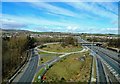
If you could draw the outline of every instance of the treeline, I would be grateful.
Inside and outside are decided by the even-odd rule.
[[[12,76],[16,69],[23,63],[24,63],[25,60],[28,54],[27,50],[28,50],[36,45],[33,44],[35,43],[35,39],[28,36],[20,35],[22,36],[16,37],[11,37],[13,38],[6,37],[2,38],[2,73],[3,81],[9,80],[7,79],[11,76]]]
[[[72,37],[73,36],[69,36],[67,37],[56,37],[50,38],[52,37],[46,37],[36,38],[38,44],[36,45],[41,45],[46,43],[59,42],[60,42],[63,47],[67,46],[68,45],[78,46],[77,39]]]
[[[118,48],[120,48],[120,38],[118,39],[109,39],[108,42],[108,46]]]
[[[101,42],[106,43],[106,46],[111,47],[120,48],[120,38],[116,39],[103,38],[97,38],[93,37],[93,38],[90,37],[86,39],[91,42]]]
[[[71,36],[64,38],[62,41],[61,45],[64,47],[70,45],[74,46],[78,46],[78,40],[75,38]]]
[[[54,38],[48,37],[42,37],[40,38],[36,38],[37,44],[37,45],[41,45],[45,43],[60,42],[63,42],[64,37],[52,37]]]

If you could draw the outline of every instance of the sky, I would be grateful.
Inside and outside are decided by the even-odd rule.
[[[0,23],[2,23],[2,28],[5,29],[17,29],[34,31],[39,32],[63,32],[82,33],[110,33],[117,34],[118,32],[118,2],[2,2],[2,10],[0,9],[2,12],[1,11],[0,16],[3,15],[0,18]]]

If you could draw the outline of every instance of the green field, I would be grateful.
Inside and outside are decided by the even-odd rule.
[[[46,46],[42,48],[40,48],[47,51],[56,52],[72,52],[79,51],[83,49],[82,46],[74,46],[70,45],[63,47],[62,48],[61,44],[51,44],[47,45]]]
[[[86,52],[84,53],[76,54],[68,55],[70,56],[58,62],[52,67],[48,70],[46,74],[45,73],[47,80],[46,78],[46,82],[50,82],[53,81],[55,82],[65,80],[63,81],[78,82],[88,82],[90,75],[90,68],[92,60],[91,56],[90,58],[88,51],[86,54]],[[81,56],[82,58],[84,54],[86,57],[85,56],[85,61],[81,61],[80,58]]]

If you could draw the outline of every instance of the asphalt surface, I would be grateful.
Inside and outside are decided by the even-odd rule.
[[[37,51],[39,49],[36,48],[34,49],[33,49],[30,59],[24,68],[21,72],[19,75],[18,73],[18,75],[13,81],[13,82],[20,83],[31,83],[35,75],[42,67],[46,68],[46,64],[48,66],[54,65],[53,64],[58,61],[62,58],[70,54],[75,53],[84,52],[85,50],[84,48],[82,51],[67,53],[63,53],[65,54],[58,56],[60,57],[55,57],[54,59],[50,60],[49,61],[45,63],[40,65],[41,66],[38,66],[38,62],[40,57]],[[44,70],[47,71],[47,70],[48,69]]]
[[[109,53],[104,51],[103,52],[103,48],[96,48],[96,46],[95,46],[91,49],[94,51],[100,56],[110,65],[112,66],[110,67],[113,67],[118,74],[120,74],[120,70],[119,66],[120,64],[118,63],[114,60],[109,57],[109,56],[113,56],[112,55],[112,53],[108,52],[111,54],[108,56],[106,53]],[[102,52],[101,53],[101,51],[102,51]],[[115,55],[114,54],[114,56],[115,56]],[[116,54],[116,56],[117,56],[117,55]]]
[[[32,50],[32,55],[28,63],[28,65],[25,66],[26,69],[23,69],[24,71],[21,72],[13,81],[13,82],[16,82],[16,83],[21,84],[21,83],[29,83],[32,82],[33,78],[36,72],[37,69],[37,65],[38,65],[38,59],[40,59],[38,58],[38,55],[35,55],[34,50]],[[24,72],[23,74],[22,72]],[[20,75],[21,75],[21,76]],[[20,77],[19,76],[20,76]]]
[[[112,83],[116,84],[120,84],[117,82],[117,80],[110,71],[105,65],[105,67],[108,79],[110,84],[114,84]]]
[[[38,58],[39,57],[35,56],[33,57],[32,57],[29,64],[27,69],[24,73],[22,77],[20,78],[19,82],[32,82],[32,80],[35,74],[37,67],[37,65],[38,61],[37,63]]]
[[[113,51],[100,47],[96,46],[93,47],[97,49],[99,48],[99,52],[102,52],[117,62],[120,63],[120,62],[118,55],[120,54]]]
[[[50,66],[54,63],[60,60],[60,57],[55,57],[55,58],[43,64],[42,64],[39,66],[38,67],[36,71],[36,73],[43,67],[47,66],[46,65]]]
[[[104,70],[103,67],[103,66],[101,61],[98,57],[97,60],[98,64],[97,62],[98,65],[97,65],[99,69],[98,70],[99,76],[99,80],[100,84],[105,83],[107,83]]]
[[[38,67],[38,62],[39,58],[37,54],[36,56],[33,50],[32,52],[32,56],[28,64],[28,65],[23,74],[19,79],[17,82],[22,83],[20,82],[25,82],[25,83],[29,82],[33,82],[32,81],[36,72],[37,72],[41,69],[40,68],[47,66],[46,65],[52,66],[51,65],[61,59],[60,57],[57,57],[39,66]],[[114,52],[110,52],[112,51],[99,47],[95,46],[90,47],[92,46],[86,46],[89,48],[95,52],[96,52],[96,54],[106,61],[116,72],[116,73],[120,75],[120,71],[119,73],[120,70],[118,60],[118,53]],[[102,62],[98,57],[97,59],[99,78],[99,82],[104,82],[104,83],[106,82],[106,78],[102,63]],[[79,41],[85,42],[87,41],[83,41],[85,40],[79,38]],[[113,75],[109,75],[109,77],[108,77],[110,81],[112,80],[110,80]]]
[[[120,75],[120,66],[118,56],[119,53],[115,52],[112,51],[101,47],[95,46],[86,46],[93,51],[106,62],[112,67],[110,72],[115,73],[111,75],[109,75],[109,79],[114,77],[115,78],[116,78],[115,75]],[[102,73],[104,71],[101,64],[101,67],[99,67],[100,66],[100,61],[98,61],[98,65],[99,63],[98,70],[101,70]],[[85,41],[79,37],[76,37],[80,40],[78,41],[84,42],[88,42],[86,41]],[[104,78],[105,75],[103,75],[99,74],[103,77],[98,76],[101,77],[98,79]],[[102,81],[101,79],[100,82]],[[117,78],[119,78],[118,76]],[[118,82],[117,80],[116,82]]]

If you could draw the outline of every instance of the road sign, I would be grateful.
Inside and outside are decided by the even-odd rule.
[[[41,79],[41,76],[38,76],[38,79]]]

